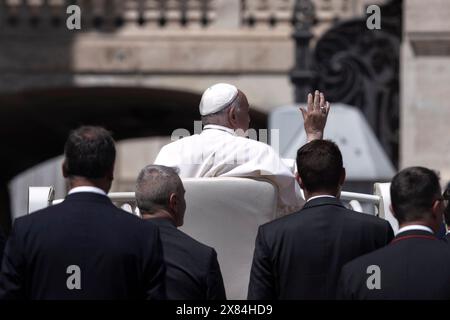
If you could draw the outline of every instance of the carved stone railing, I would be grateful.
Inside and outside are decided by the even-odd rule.
[[[252,27],[264,25],[268,25],[273,26],[291,24],[294,1],[290,0],[277,0],[273,1],[263,0],[241,0],[242,20],[242,24],[248,26]]]
[[[248,26],[271,25],[269,26],[291,25],[293,9],[295,5],[296,0],[242,0],[242,24]],[[315,8],[317,21],[318,26],[346,18],[358,16],[362,14],[364,9],[365,0],[313,0]]]
[[[64,24],[67,17],[66,9],[70,5],[75,4],[81,8],[83,29],[116,29],[128,26],[134,26],[147,29],[165,29],[195,27],[203,28],[222,24],[217,21],[218,17],[223,17],[231,13],[239,23],[238,27],[259,28],[292,27],[292,17],[295,0],[227,0],[221,2],[217,0],[0,0],[0,23],[3,28],[46,27],[57,28]],[[314,0],[318,27],[325,25],[337,20],[361,15],[366,0]]]
[[[215,1],[211,0],[77,0],[0,0],[0,13],[8,27],[19,27],[24,25],[39,26],[48,26],[59,27],[67,17],[66,7],[73,4],[78,5],[81,9],[82,15],[83,29],[88,28],[104,29],[119,28],[125,25],[130,25],[160,27],[186,26],[195,25],[204,27],[210,25],[214,20],[215,13],[213,5]]]

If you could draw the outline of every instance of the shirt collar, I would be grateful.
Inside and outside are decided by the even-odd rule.
[[[422,225],[411,225],[400,228],[396,233],[396,235],[400,234],[400,233],[412,230],[419,230],[428,232],[432,234],[434,234],[433,230],[430,228],[426,226]]]
[[[308,202],[315,199],[320,198],[336,198],[335,196],[327,195],[317,195],[319,196],[314,196],[308,199],[306,202]]]
[[[233,129],[223,126],[211,124],[209,124],[204,126],[203,130],[212,129],[223,131],[224,131],[233,135],[235,135],[235,131]]]
[[[106,196],[108,195],[101,189],[96,187],[90,186],[80,186],[78,187],[73,188],[68,192],[69,196],[71,194],[82,192],[89,192],[98,194]]]

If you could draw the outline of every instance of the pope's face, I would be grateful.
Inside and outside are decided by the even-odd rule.
[[[248,130],[250,121],[250,117],[249,112],[250,111],[248,102],[246,97],[245,94],[241,93],[242,94],[240,107],[236,109],[236,123],[237,129],[240,129],[244,131],[244,132]]]

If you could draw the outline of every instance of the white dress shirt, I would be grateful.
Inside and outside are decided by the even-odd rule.
[[[411,225],[403,227],[398,230],[397,229],[396,235],[400,234],[400,233],[412,230],[417,230],[426,231],[432,234],[434,234],[433,230],[430,228],[426,226],[422,225]]]
[[[314,199],[321,198],[336,198],[335,196],[329,195],[320,195],[311,197],[307,200],[305,201],[308,202]]]
[[[263,177],[269,179],[279,188],[279,208],[299,209],[304,202],[296,185],[294,174],[285,164],[272,147],[264,143],[236,135],[233,129],[216,125],[206,125],[201,133],[180,139],[165,146],[161,149],[156,159],[155,164],[173,167],[178,167],[180,178],[211,177]]]
[[[90,186],[80,186],[78,187],[73,188],[68,192],[69,196],[71,194],[82,192],[88,192],[95,193],[106,196],[108,195],[101,189],[96,187]]]

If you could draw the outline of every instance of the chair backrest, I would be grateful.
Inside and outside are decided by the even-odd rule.
[[[203,178],[199,179],[184,179],[183,181],[186,191],[186,198],[187,208],[184,225],[181,229],[199,241],[216,249],[227,293],[228,299],[246,299],[247,291],[255,241],[259,226],[274,219],[276,215],[277,201],[277,188],[267,181],[242,178]]]

